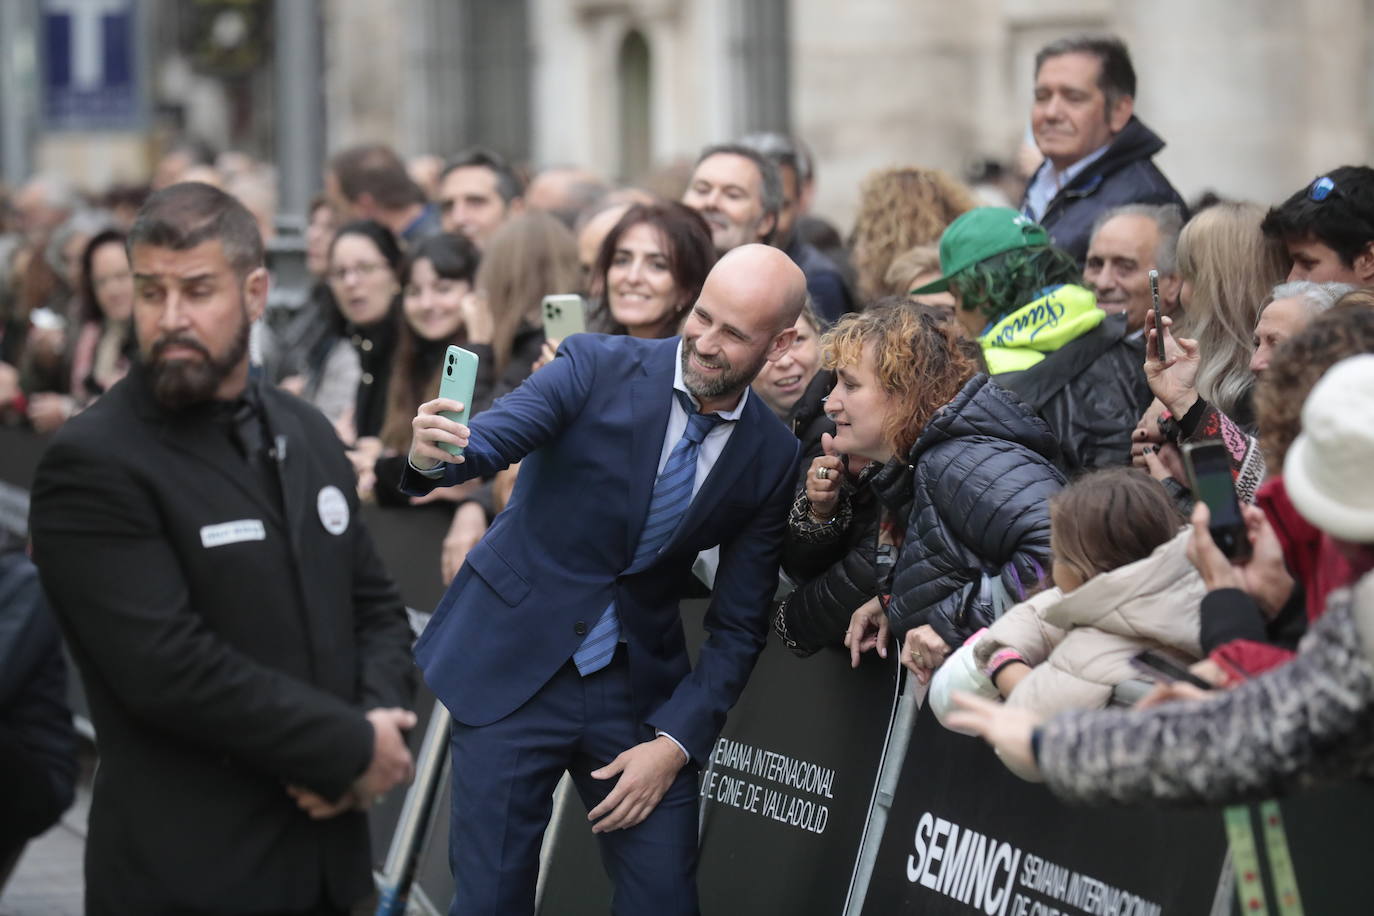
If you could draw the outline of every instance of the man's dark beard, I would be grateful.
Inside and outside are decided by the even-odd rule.
[[[695,348],[694,341],[683,338],[681,364],[684,382],[689,391],[698,401],[706,399],[719,398],[742,392],[754,379],[767,361],[765,354],[761,354],[753,365],[736,370],[731,368],[721,355],[711,359],[704,358]],[[693,356],[704,365],[721,367],[723,371],[717,377],[701,376],[688,360]]]
[[[200,343],[188,337],[174,335],[156,340],[144,361],[152,386],[154,397],[161,406],[169,410],[176,411],[213,399],[220,385],[243,361],[249,347],[250,325],[246,312],[229,350],[218,360]],[[200,361],[176,359],[163,362],[161,354],[175,345],[199,352],[204,359]]]

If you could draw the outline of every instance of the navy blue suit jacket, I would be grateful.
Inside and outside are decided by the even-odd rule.
[[[660,461],[673,395],[677,338],[655,341],[587,334],[565,340],[555,360],[472,421],[465,463],[447,466],[444,477],[432,481],[407,469],[401,486],[414,493],[494,473],[514,462],[523,462],[510,503],[468,555],[415,648],[427,682],[457,720],[472,727],[492,723],[520,707],[570,658],[606,606],[615,601],[626,641],[636,710],[647,740],[657,728],[674,737],[701,763],[743,687],[766,638],[768,608],[774,591],[787,510],[792,498],[798,442],[757,397],[750,397],[725,447],[676,531],[657,557],[631,569]],[[721,561],[705,625],[709,635],[694,669],[688,657],[678,603],[698,551],[720,544]]]

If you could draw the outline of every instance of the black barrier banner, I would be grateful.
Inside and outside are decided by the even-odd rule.
[[[869,658],[856,670],[850,668],[848,654],[832,650],[799,660],[771,637],[702,774],[700,788],[703,815],[698,884],[702,913],[785,913],[797,916],[837,916],[843,911],[869,810],[898,690],[896,659]],[[581,801],[574,790],[555,814],[556,834],[540,913],[549,916],[599,916],[606,912],[611,893]],[[682,602],[687,641],[694,653],[704,639],[702,624],[707,600]]]
[[[1042,786],[1025,782],[1010,773],[982,741],[946,731],[925,707],[918,716],[862,913],[868,916],[895,914],[987,914],[991,916],[1159,916],[1163,914],[1205,914],[1211,911],[1226,850],[1220,815],[1214,810],[1181,811],[1132,808],[1080,808],[1064,805]]]
[[[800,916],[837,916],[843,911],[868,818],[885,743],[898,693],[898,666],[894,657],[884,661],[871,652],[858,669],[851,669],[848,651],[828,650],[800,660],[776,640],[771,640],[718,741],[702,781],[703,831],[698,883],[703,913],[785,913]]]
[[[0,480],[26,491],[30,488],[41,456],[49,440],[24,429],[0,426]]]
[[[1281,814],[1267,812],[1262,805],[1256,815],[1260,818],[1272,818],[1274,823],[1260,823],[1261,834],[1265,827],[1283,832],[1295,877],[1302,911],[1311,914],[1344,913],[1368,911],[1370,852],[1374,845],[1374,787],[1363,783],[1351,783],[1308,792],[1279,803]],[[1273,869],[1272,852],[1265,850],[1266,865]],[[1270,899],[1279,900],[1281,895],[1275,893]]]

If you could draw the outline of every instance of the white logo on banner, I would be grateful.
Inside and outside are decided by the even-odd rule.
[[[334,535],[341,535],[347,530],[349,522],[349,509],[346,498],[339,488],[329,484],[320,490],[317,500],[317,509],[322,524],[326,531]]]

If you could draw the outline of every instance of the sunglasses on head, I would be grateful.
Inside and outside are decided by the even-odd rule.
[[[1321,176],[1314,180],[1309,186],[1307,194],[1308,198],[1315,202],[1322,202],[1334,195],[1341,194],[1335,182],[1328,176]]]

